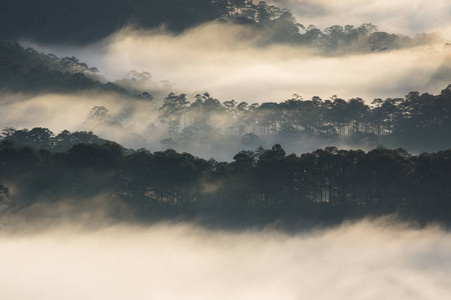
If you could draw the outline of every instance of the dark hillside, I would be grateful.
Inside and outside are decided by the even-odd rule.
[[[111,83],[103,83],[96,68],[89,67],[84,63],[80,62],[76,57],[69,57],[59,58],[52,54],[48,54],[40,53],[31,48],[25,48],[16,43],[6,42],[0,41],[0,90],[4,90],[16,92],[34,93],[39,92],[72,92],[86,90],[101,90],[122,93],[127,93],[124,89]]]

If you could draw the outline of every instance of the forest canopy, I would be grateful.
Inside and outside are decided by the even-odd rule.
[[[63,152],[51,152],[41,149],[19,146],[7,140],[0,143],[0,202],[8,204],[6,209],[13,210],[39,202],[54,202],[62,199],[87,200],[101,194],[110,199],[120,200],[137,212],[137,219],[153,221],[176,218],[196,219],[202,223],[225,223],[231,226],[265,225],[280,219],[290,228],[309,221],[333,223],[349,218],[398,212],[403,217],[423,223],[434,221],[448,223],[451,212],[451,190],[449,185],[451,170],[451,150],[413,155],[402,149],[391,150],[382,147],[366,152],[359,150],[339,150],[335,147],[329,147],[300,155],[287,154],[279,143],[269,149],[259,148],[254,151],[242,151],[236,154],[232,162],[218,162],[212,159],[207,161],[188,154],[169,150],[151,153],[147,150],[127,151],[118,144],[109,142],[102,144],[78,144]],[[14,186],[14,192],[9,192],[9,186]]]

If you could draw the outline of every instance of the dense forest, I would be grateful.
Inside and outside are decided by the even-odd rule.
[[[118,144],[110,142],[102,144],[78,144],[63,152],[52,152],[27,146],[16,146],[10,141],[3,141],[0,146],[0,196],[3,209],[13,210],[39,201],[52,202],[64,199],[78,200],[89,199],[101,194],[112,200],[121,200],[136,211],[136,217],[141,220],[158,220],[169,218],[196,219],[201,222],[225,222],[231,226],[272,223],[276,220],[286,221],[289,227],[305,221],[328,222],[339,222],[343,219],[396,212],[406,218],[422,222],[435,221],[448,222],[451,215],[451,150],[413,155],[402,149],[392,150],[380,147],[366,153],[360,150],[339,150],[333,146],[300,155],[287,154],[278,143],[270,149],[259,148],[254,151],[242,151],[236,154],[232,162],[218,162],[212,159],[206,160],[172,150],[151,153],[145,150],[127,151]],[[13,192],[8,191],[11,185]]]
[[[304,26],[297,21],[289,10],[270,5],[263,1],[256,3],[250,0],[192,0],[170,1],[154,0],[150,1],[134,0],[109,0],[72,1],[70,6],[58,0],[39,0],[30,2],[26,0],[4,0],[0,12],[0,38],[8,40],[30,39],[43,43],[59,43],[84,44],[97,41],[119,30],[125,26],[133,26],[146,29],[155,28],[163,25],[171,31],[177,33],[206,22],[216,21],[250,27],[256,30],[257,34],[262,35],[261,45],[272,43],[288,43],[310,46],[334,53],[338,50],[358,52],[381,51],[419,45],[426,45],[439,38],[436,34],[419,34],[414,38],[378,31],[376,25],[366,24],[356,27],[352,25],[341,26],[335,25],[321,30],[312,25]],[[359,47],[352,47],[355,42]]]

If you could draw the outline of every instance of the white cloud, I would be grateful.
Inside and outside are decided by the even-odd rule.
[[[435,228],[420,230],[410,229],[400,226],[366,222],[315,233],[309,233],[291,236],[272,231],[234,233],[219,231],[210,231],[186,225],[173,226],[159,225],[148,228],[141,228],[126,226],[113,226],[91,232],[60,225],[55,229],[39,233],[29,234],[2,235],[0,252],[2,297],[13,300],[24,299],[128,299],[312,299],[316,300],[341,299],[445,299],[451,298],[451,290],[448,283],[451,272],[451,246],[449,234]]]
[[[125,30],[112,37],[107,46],[106,54],[96,59],[103,71],[111,77],[118,76],[132,69],[150,72],[155,79],[168,79],[180,91],[191,93],[208,91],[221,100],[231,100],[255,102],[280,101],[288,98],[294,93],[307,97],[318,96],[327,98],[335,94],[344,98],[361,97],[370,100],[377,97],[395,97],[402,96],[413,90],[438,92],[447,85],[442,82],[431,84],[430,80],[446,56],[442,45],[436,45],[434,50],[424,47],[387,52],[329,57],[317,54],[310,49],[287,45],[257,46],[251,32],[245,31],[237,27],[212,23],[190,30],[181,35],[174,36],[163,31],[143,31]]]

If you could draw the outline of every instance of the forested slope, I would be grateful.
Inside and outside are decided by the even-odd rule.
[[[98,70],[94,67],[90,67],[86,64],[80,61],[75,57],[68,57],[60,58],[52,54],[48,54],[40,53],[31,48],[25,48],[14,42],[6,42],[0,41],[0,90],[15,92],[31,93],[54,92],[74,92],[86,90],[95,90],[122,93],[127,93],[124,89],[112,83],[109,83],[103,80]]]

